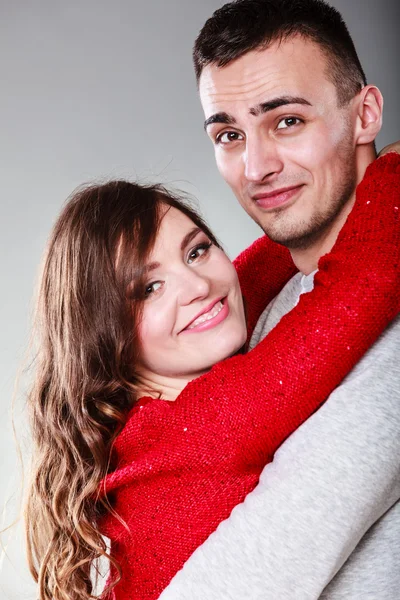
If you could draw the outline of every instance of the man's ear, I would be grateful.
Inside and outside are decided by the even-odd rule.
[[[357,111],[356,118],[355,142],[360,145],[372,143],[375,139],[381,129],[382,123],[383,97],[377,86],[368,85],[363,88],[356,98],[356,107]]]

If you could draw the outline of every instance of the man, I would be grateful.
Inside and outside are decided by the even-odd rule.
[[[311,290],[319,258],[330,250],[353,205],[356,187],[375,154],[374,140],[381,127],[383,99],[377,87],[368,85],[346,26],[337,11],[318,0],[241,0],[221,7],[206,23],[195,42],[194,61],[207,132],[214,145],[217,166],[245,210],[273,240],[288,247],[299,271],[260,318],[251,342],[254,346],[295,305],[300,294]],[[400,597],[400,479],[400,384],[397,363],[400,323],[397,319],[320,410],[281,446],[272,464],[265,468],[258,487],[198,550],[162,595],[161,599],[266,599],[280,600],[326,598],[394,600]]]

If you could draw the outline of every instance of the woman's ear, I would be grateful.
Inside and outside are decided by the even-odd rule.
[[[368,85],[363,88],[356,98],[356,105],[357,109],[356,120],[355,140],[358,145],[373,143],[381,128],[382,124],[383,97],[377,86]]]

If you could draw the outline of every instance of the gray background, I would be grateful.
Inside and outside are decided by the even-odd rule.
[[[48,233],[63,202],[77,184],[93,179],[122,176],[160,180],[187,190],[198,198],[204,214],[232,257],[259,235],[259,230],[237,205],[230,191],[220,178],[214,164],[212,148],[202,129],[203,118],[191,67],[191,48],[195,37],[207,17],[224,2],[209,0],[150,0],[146,2],[119,0],[112,2],[39,0],[35,2],[4,0],[0,3],[0,64],[1,84],[0,105],[1,264],[0,428],[1,475],[0,504],[8,503],[2,527],[15,517],[20,476],[11,425],[10,410],[14,382],[27,345],[32,307],[32,296],[40,259]],[[399,92],[400,88],[399,45],[400,3],[389,0],[337,0],[331,3],[339,8],[348,24],[370,83],[378,84],[385,97],[384,126],[378,141],[378,148],[400,137]],[[25,567],[21,531],[18,527],[2,539],[7,546],[0,577],[0,599],[34,598],[34,591]],[[15,415],[23,448],[27,447],[25,430],[22,386],[16,400]]]

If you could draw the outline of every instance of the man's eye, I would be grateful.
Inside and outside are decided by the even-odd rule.
[[[208,252],[209,248],[210,249],[212,245],[211,241],[206,243],[203,243],[198,245],[189,252],[187,260],[188,264],[190,264]]]
[[[157,291],[161,288],[162,283],[158,281],[154,282],[153,282],[147,285],[145,289],[145,298],[147,298]]]
[[[297,125],[302,122],[300,118],[294,117],[289,117],[282,119],[279,123],[277,129],[286,129],[294,126]]]
[[[233,131],[228,131],[222,133],[217,136],[215,140],[217,144],[228,144],[233,142],[238,141],[243,139],[243,137],[240,133]]]

